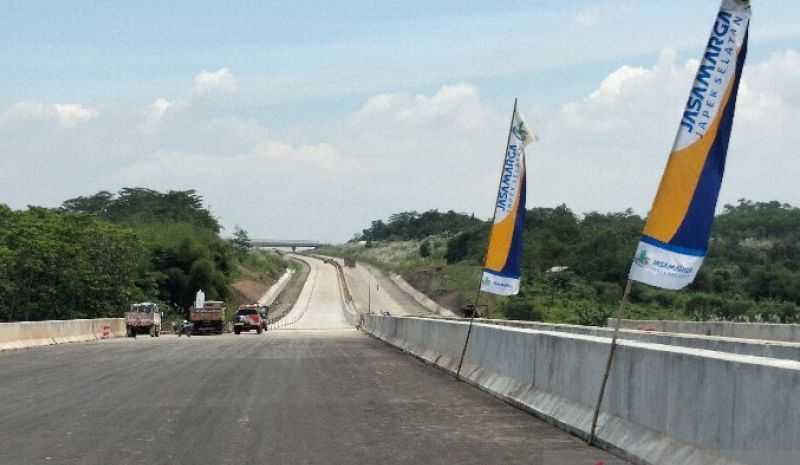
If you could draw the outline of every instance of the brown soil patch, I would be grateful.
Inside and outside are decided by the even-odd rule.
[[[443,288],[440,283],[439,273],[434,269],[422,269],[403,273],[402,277],[416,289],[423,293],[439,304],[458,314],[461,314],[461,309],[467,302],[465,296],[459,292]]]
[[[247,279],[238,281],[234,282],[231,286],[238,295],[240,304],[254,304],[268,291],[271,285],[264,282]]]

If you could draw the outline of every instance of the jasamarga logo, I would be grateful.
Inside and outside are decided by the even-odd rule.
[[[513,206],[516,196],[520,167],[520,156],[517,144],[511,144],[508,149],[502,172],[496,207],[504,213],[508,213]]]
[[[718,111],[728,83],[735,72],[736,58],[738,44],[737,40],[739,28],[744,25],[745,18],[738,16],[734,17],[731,13],[723,10],[718,16],[702,60],[681,121],[681,127],[689,133],[701,136],[707,131],[709,123]]]
[[[694,272],[694,268],[671,263],[661,260],[655,260],[652,265],[664,271],[669,272],[676,274],[686,275],[690,275]]]
[[[644,266],[648,266],[650,263],[649,257],[647,255],[647,251],[643,248],[640,253],[634,258],[634,262],[638,265],[644,267]]]
[[[516,125],[513,125],[511,130],[515,137],[519,140],[524,144],[529,138],[530,134],[523,121],[519,121]]]

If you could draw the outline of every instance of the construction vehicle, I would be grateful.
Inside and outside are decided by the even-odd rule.
[[[223,334],[225,325],[225,319],[226,309],[224,301],[214,301],[208,300],[203,302],[203,306],[195,308],[193,305],[190,309],[190,321],[193,326],[193,334],[211,333],[212,334]]]
[[[148,334],[152,337],[159,337],[161,330],[161,313],[157,304],[148,302],[131,304],[129,311],[125,313],[126,327],[127,337],[135,337],[139,334]]]

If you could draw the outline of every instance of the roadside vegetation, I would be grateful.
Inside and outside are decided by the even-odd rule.
[[[180,317],[192,303],[197,289],[203,289],[208,299],[238,299],[231,286],[238,278],[270,282],[280,276],[288,264],[280,257],[271,253],[250,251],[246,233],[238,228],[232,240],[220,238],[220,223],[204,205],[202,197],[193,190],[161,192],[140,188],[124,188],[117,195],[103,191],[91,196],[67,200],[57,210],[33,207],[16,212],[0,204],[0,320],[9,321],[120,316],[131,302],[148,300],[161,303],[168,312],[167,318]]]
[[[800,321],[800,209],[777,202],[754,202],[741,199],[737,205],[726,205],[715,223],[708,257],[695,283],[686,290],[678,292],[661,290],[636,283],[627,315],[632,318],[761,321],[792,323]],[[617,308],[644,220],[631,212],[576,214],[564,205],[554,208],[537,208],[526,211],[523,266],[523,283],[520,296],[505,298],[482,295],[482,313],[495,318],[523,319],[582,324],[603,325]],[[327,249],[319,253],[351,257],[400,274],[413,285],[444,305],[456,310],[474,300],[480,274],[480,265],[487,244],[489,224],[467,215],[432,211],[427,213],[406,212],[390,217],[387,222],[376,221],[345,246]]]

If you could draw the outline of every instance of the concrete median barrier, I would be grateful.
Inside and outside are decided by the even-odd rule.
[[[794,342],[800,343],[800,324],[747,323],[716,321],[698,321],[660,320],[634,320],[622,319],[619,327],[626,329],[678,333],[697,334],[709,336]],[[613,327],[616,320],[609,317],[607,325]]]
[[[659,465],[673,464],[692,465],[796,465],[800,456],[800,410],[791,407],[800,396],[800,362],[622,340],[618,347],[598,425],[597,436],[599,444],[637,463]],[[476,323],[462,369],[465,380],[556,425],[587,439],[610,344],[610,338]],[[455,372],[468,324],[462,321],[364,315],[363,330],[447,371]]]
[[[81,342],[108,338],[125,336],[125,320],[120,318],[99,319],[54,320],[33,322],[0,323],[0,351],[73,342]]]

